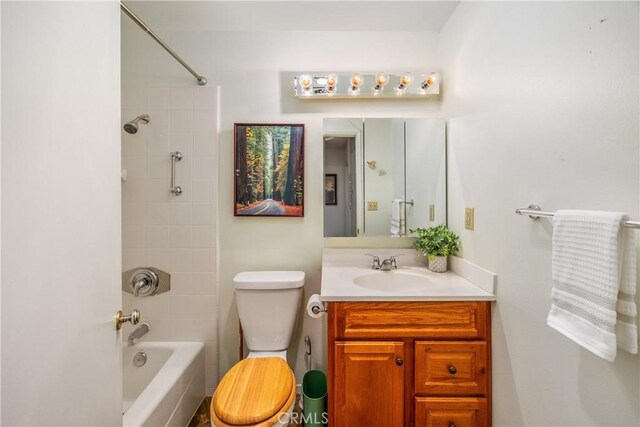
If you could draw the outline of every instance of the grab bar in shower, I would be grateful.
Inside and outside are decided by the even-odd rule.
[[[535,204],[531,204],[526,208],[520,208],[516,209],[515,213],[519,215],[528,215],[531,219],[536,220],[542,217],[553,217],[555,214],[555,212],[542,211],[540,206]],[[624,221],[622,224],[624,227],[633,228],[640,228],[640,221]]]
[[[181,186],[176,186],[176,163],[181,161],[183,158],[182,152],[176,151],[170,153],[171,159],[171,183],[170,192],[178,196],[182,195],[182,190]]]

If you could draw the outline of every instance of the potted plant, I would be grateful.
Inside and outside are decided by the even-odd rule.
[[[459,236],[450,230],[445,224],[427,228],[419,228],[411,229],[410,232],[414,233],[416,237],[414,245],[416,249],[428,257],[428,269],[434,272],[447,272],[447,259],[448,255],[456,255],[459,249]]]

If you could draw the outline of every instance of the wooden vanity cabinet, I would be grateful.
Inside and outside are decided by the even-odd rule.
[[[490,302],[480,301],[449,302],[332,302],[328,304],[328,395],[329,427],[383,426],[389,427],[489,427],[491,423],[491,373]]]

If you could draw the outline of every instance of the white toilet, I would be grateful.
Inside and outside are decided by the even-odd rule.
[[[221,380],[214,394],[210,409],[212,424],[217,427],[238,426],[257,427],[286,426],[294,406],[296,390],[296,382],[294,374],[287,364],[286,354],[294,331],[301,301],[305,275],[302,271],[252,271],[238,273],[233,280],[237,306],[246,344],[250,351],[247,358],[237,363]]]

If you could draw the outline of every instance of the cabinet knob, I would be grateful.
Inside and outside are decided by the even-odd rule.
[[[451,423],[449,427],[456,427],[456,424],[455,423]]]
[[[451,365],[448,368],[449,373],[454,374],[458,373],[457,372],[457,370],[455,366]],[[450,425],[453,427],[455,427],[455,424]]]
[[[403,361],[401,358],[397,358],[395,362],[398,366],[402,366],[404,362]]]

